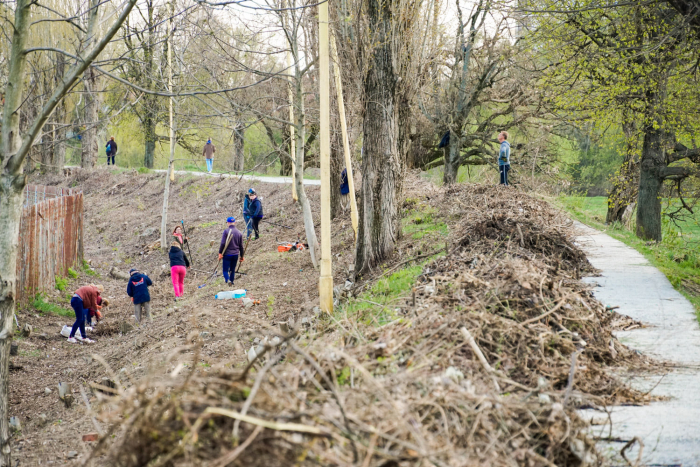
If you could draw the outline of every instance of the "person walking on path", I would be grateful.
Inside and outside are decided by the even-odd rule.
[[[70,302],[76,316],[76,320],[71,329],[68,339],[68,343],[76,343],[79,341],[86,343],[95,343],[91,339],[87,338],[85,327],[85,318],[86,314],[90,308],[94,308],[99,311],[102,307],[97,304],[98,297],[105,290],[102,285],[91,285],[81,287],[75,291]],[[80,336],[75,334],[80,329]]]
[[[263,216],[263,210],[262,205],[260,200],[254,191],[250,196],[251,202],[249,209],[251,217],[253,229],[255,233],[255,240],[259,239],[259,223]]]
[[[173,241],[169,251],[169,255],[171,270],[171,275],[175,296],[175,301],[183,295],[184,291],[184,281],[188,268],[190,267],[189,262],[183,251],[179,242],[177,241]]]
[[[227,218],[228,227],[224,230],[221,241],[219,251],[219,258],[223,263],[223,276],[226,284],[234,285],[236,266],[240,257],[241,262],[244,260],[243,255],[243,237],[241,232],[235,227],[236,219],[232,217]]]
[[[150,278],[136,269],[131,269],[127,289],[127,295],[133,299],[135,319],[137,323],[141,323],[142,312],[151,322],[150,301],[150,296],[148,287],[153,284]]]
[[[341,174],[340,186],[341,202],[341,206],[344,212],[349,206],[349,186],[347,173],[347,169],[345,167]]]
[[[243,209],[243,215],[246,226],[246,238],[249,238],[251,235],[253,230],[252,227],[252,220],[250,208],[251,202],[251,195],[253,195],[257,192],[251,187],[246,194],[244,198]]]
[[[508,181],[508,173],[510,169],[510,144],[507,140],[509,135],[507,131],[503,131],[498,134],[498,139],[500,146],[498,161],[500,176],[500,184],[502,185],[509,186]]]
[[[110,140],[107,142],[106,147],[107,161],[107,165],[110,165],[110,157],[112,165],[116,165],[115,162],[115,156],[117,152],[118,147],[117,144],[114,139],[114,136],[111,136]]]
[[[211,139],[208,140],[204,147],[203,151],[203,155],[206,160],[206,164],[208,173],[211,173],[213,169],[213,162],[214,154],[216,150],[215,146],[212,143]]]

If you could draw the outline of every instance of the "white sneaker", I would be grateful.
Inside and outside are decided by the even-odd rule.
[[[78,332],[74,337],[76,340],[81,342],[85,340],[84,339],[86,338],[82,337]]]
[[[71,328],[65,325],[64,325],[61,331],[60,330],[60,335],[64,337],[69,338],[70,336]]]
[[[67,341],[69,343],[74,344],[78,342],[75,338],[68,338]]]
[[[95,341],[88,338],[85,338],[81,341],[84,343],[90,344],[95,343]]]
[[[92,332],[93,331],[93,327],[89,326],[86,326],[85,328],[86,332],[88,331]]]

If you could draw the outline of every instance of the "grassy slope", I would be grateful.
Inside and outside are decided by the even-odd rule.
[[[700,214],[696,214],[675,225],[665,219],[663,228],[664,240],[658,244],[641,240],[631,231],[617,224],[611,225],[604,225],[607,208],[607,201],[605,197],[559,197],[554,202],[562,207],[578,220],[590,226],[600,230],[634,248],[645,256],[650,262],[664,273],[673,285],[677,289],[692,302],[700,319],[700,297],[688,289],[694,283],[700,290],[700,252],[698,248],[700,241]]]

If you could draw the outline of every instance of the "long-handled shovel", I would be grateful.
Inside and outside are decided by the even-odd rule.
[[[211,274],[207,279],[203,285],[197,287],[200,288],[206,286],[208,282],[214,278],[217,274],[218,269],[222,259],[218,259],[217,263],[214,269]],[[229,233],[227,237],[223,251],[225,252],[227,248],[232,237],[232,233]]]
[[[186,239],[187,237],[187,232],[185,228],[184,221],[185,220],[181,220],[181,224],[183,229],[183,233],[185,237]],[[187,242],[188,250],[188,251],[190,255],[190,261],[193,265],[193,258],[191,252],[190,246],[189,245],[189,241]]]

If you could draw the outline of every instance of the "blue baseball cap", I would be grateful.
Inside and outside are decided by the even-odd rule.
[[[227,220],[228,223],[235,223],[236,221],[237,220],[233,217],[228,217]]]
[[[254,194],[255,192],[256,191],[252,188],[251,187],[248,191],[250,194]]]

